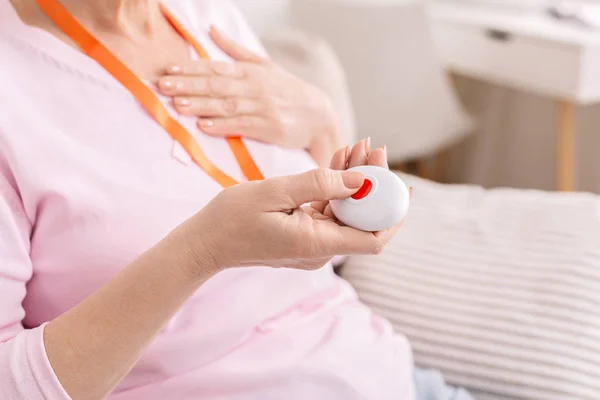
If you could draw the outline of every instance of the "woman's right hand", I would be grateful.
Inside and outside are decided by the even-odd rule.
[[[365,164],[385,166],[385,153],[379,149],[370,153],[364,141],[358,143],[353,150],[339,151],[332,159],[331,169],[319,169],[296,175],[240,184],[222,191],[209,204],[126,267],[107,283],[74,307],[48,323],[43,330],[44,348],[53,371],[69,398],[77,399],[105,398],[131,370],[144,350],[170,319],[204,282],[225,268],[240,266],[260,266],[283,267],[311,270],[321,268],[335,255],[378,254],[400,225],[378,233],[364,232],[341,225],[328,208],[329,200],[345,198],[355,193],[364,183],[364,175],[343,168]]]
[[[366,254],[377,254],[384,248],[386,238],[369,232],[364,232],[342,225],[324,211],[328,200],[346,198],[355,193],[363,184],[364,176],[359,172],[316,169],[302,174],[240,184],[224,190],[183,226],[199,262],[206,268],[206,256],[210,258],[217,270],[239,266],[265,266],[294,268],[311,270],[321,268],[335,255]]]

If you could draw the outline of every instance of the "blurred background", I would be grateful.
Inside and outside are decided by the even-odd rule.
[[[597,153],[600,148],[600,3],[595,1],[495,0],[234,0],[264,41],[272,57],[297,73],[328,90],[340,111],[344,133],[348,140],[370,136],[376,145],[387,145],[391,161],[396,167],[441,182],[551,190],[600,192],[600,161]]]
[[[375,146],[386,144],[392,166],[435,181],[474,185],[445,185],[403,174],[402,178],[416,188],[407,222],[380,257],[349,257],[338,273],[354,286],[362,300],[409,337],[418,366],[442,371],[450,384],[465,387],[479,400],[600,400],[600,313],[600,197],[586,193],[557,193],[583,191],[600,192],[600,1],[531,0],[235,0],[260,35],[272,59],[328,92],[338,109],[345,142],[370,136]],[[484,190],[479,186],[520,188],[508,190]]]

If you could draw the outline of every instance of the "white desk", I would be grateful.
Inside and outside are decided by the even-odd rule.
[[[556,169],[556,185],[558,190],[569,191],[575,189],[575,154],[576,132],[574,112],[576,106],[600,102],[600,33],[558,22],[540,12],[514,12],[504,9],[444,1],[432,3],[430,7],[434,37],[443,62],[452,72],[551,97],[557,100]]]

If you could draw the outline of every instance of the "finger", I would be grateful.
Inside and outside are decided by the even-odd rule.
[[[219,48],[236,61],[255,62],[257,63],[265,61],[265,59],[257,55],[246,48],[240,45],[225,35],[219,30],[215,26],[211,26],[210,31],[210,36],[213,41]]]
[[[310,203],[310,208],[311,208],[323,214],[326,208],[329,203],[326,201],[314,201]]]
[[[305,205],[299,208],[300,209],[306,214],[310,216],[312,219],[317,220],[332,220],[326,216],[320,211],[312,207],[313,202],[309,205]]]
[[[368,165],[377,166],[385,168],[388,168],[388,165],[385,153],[385,151],[383,148],[379,148],[372,151],[368,156]]]
[[[364,175],[358,172],[350,171],[336,171],[329,169],[317,169],[300,174],[270,179],[264,181],[265,188],[263,192],[266,196],[265,203],[269,204],[267,211],[279,211],[297,208],[304,204],[335,199],[343,199],[352,195],[361,187],[364,182]]]
[[[309,216],[312,220],[312,224],[301,224],[306,228],[299,232],[303,244],[309,243],[311,258],[318,256],[323,256],[330,257],[336,255],[371,254],[379,254],[383,248],[383,242],[371,233],[357,230],[343,225],[321,214],[315,214],[311,208],[302,207],[303,211],[296,211],[291,215],[296,216]]]
[[[333,212],[331,208],[331,205],[329,201],[321,201],[317,202],[313,202],[310,204],[310,208],[322,214],[325,219],[329,219],[336,222],[337,224],[344,225],[344,224],[339,221]]]
[[[198,127],[205,133],[212,136],[222,136],[239,135],[253,139],[262,141],[270,134],[268,122],[265,118],[253,115],[244,115],[242,116],[219,118],[200,118],[198,121]]]
[[[259,88],[251,83],[250,81],[218,76],[203,77],[197,76],[167,76],[160,79],[158,83],[158,87],[162,94],[169,96],[189,96],[212,97],[224,98],[225,97],[255,97],[260,93]]]
[[[345,170],[348,156],[350,152],[350,146],[345,147],[340,149],[335,152],[331,159],[330,165],[330,169],[337,170]]]
[[[266,107],[262,105],[259,99],[241,98],[232,97],[228,98],[192,97],[179,96],[173,99],[173,103],[175,108],[180,114],[188,116],[192,115],[204,118],[211,117],[232,117],[242,115],[260,114],[264,112]]]
[[[327,217],[332,219],[336,221],[337,223],[342,224],[342,223],[338,221],[331,208],[331,205],[328,201],[322,213]]]
[[[404,220],[402,221],[391,228],[381,231],[374,233],[374,237],[375,235],[385,246],[389,241],[389,240],[395,236],[397,232],[403,224]]]
[[[190,61],[183,63],[168,66],[165,71],[166,75],[206,76],[220,76],[232,78],[241,79],[246,76],[245,64],[241,63],[224,62],[220,61],[200,60],[202,61]]]
[[[368,160],[368,156],[366,151],[367,149],[367,140],[362,140],[356,143],[352,149],[348,163],[348,167],[350,168],[358,166],[366,165]]]
[[[329,206],[329,201],[314,201],[311,203],[311,207],[320,212],[324,214],[326,210]]]
[[[345,170],[347,167],[347,161],[350,155],[350,146],[346,146],[345,148],[342,148],[336,151],[332,157],[330,164],[330,169],[335,170]],[[328,201],[322,201],[318,202],[314,202],[310,205],[316,209],[323,213],[327,210],[330,209]],[[329,214],[333,215],[332,213]]]
[[[316,225],[325,229],[317,229],[314,239],[315,240],[328,246],[330,251],[337,255],[370,254],[380,254],[384,247],[384,243],[376,236],[371,233],[357,230],[346,226],[340,225],[330,220],[316,221]]]

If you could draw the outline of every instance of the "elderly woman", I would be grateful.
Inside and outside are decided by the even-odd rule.
[[[360,164],[387,165],[385,149],[371,150],[368,139],[333,153],[339,139],[332,107],[318,90],[305,84],[271,63],[237,11],[224,0],[66,0],[0,0],[0,399],[50,399],[304,399],[413,399],[412,355],[406,339],[393,333],[389,324],[360,304],[350,286],[336,277],[328,260],[339,254],[377,254],[397,228],[373,234],[344,227],[333,218],[327,200],[350,196],[364,183],[363,175],[343,170]],[[269,178],[237,185],[248,168],[255,173],[250,179]]]

